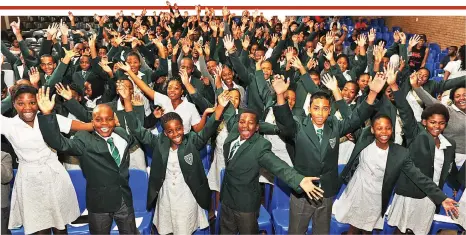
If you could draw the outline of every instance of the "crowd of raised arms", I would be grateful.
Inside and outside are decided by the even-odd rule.
[[[191,16],[167,2],[169,11],[124,15],[122,10],[114,16],[81,16],[49,17],[45,23],[12,21],[10,31],[3,31],[0,60],[2,67],[1,123],[2,145],[2,233],[61,234],[80,232],[95,234],[109,234],[117,229],[122,234],[257,234],[261,231],[278,234],[370,234],[377,230],[395,234],[425,234],[455,228],[461,232],[466,224],[466,197],[462,193],[465,186],[466,132],[466,92],[465,45],[453,45],[442,51],[438,44],[428,44],[426,34],[412,35],[399,29],[389,32],[382,19],[368,20],[363,17],[275,16],[268,19],[256,10],[235,15],[225,7],[219,11],[195,5],[195,15]],[[48,28],[25,32],[34,26]]]

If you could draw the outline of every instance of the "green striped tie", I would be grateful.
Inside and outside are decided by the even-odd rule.
[[[319,139],[319,142],[321,142],[323,135],[323,130],[322,129],[318,129],[317,128],[316,133]]]
[[[110,146],[111,150],[111,154],[113,158],[118,166],[120,165],[120,157],[119,152],[115,145],[114,146],[113,138],[111,137],[107,139],[107,142]]]

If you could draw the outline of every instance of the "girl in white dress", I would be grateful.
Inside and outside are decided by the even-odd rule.
[[[395,104],[403,121],[403,132],[405,136],[407,145],[414,163],[421,171],[424,174],[430,178],[437,184],[439,189],[442,189],[451,171],[456,171],[455,156],[455,151],[456,145],[455,141],[446,137],[441,134],[444,130],[449,120],[449,113],[447,108],[441,104],[435,104],[426,108],[421,115],[421,124],[417,123],[412,109],[406,99],[406,95],[399,89],[397,84],[394,81],[390,86],[393,91],[395,99]],[[430,230],[433,219],[436,212],[436,206],[429,197],[417,187],[408,179],[403,174],[398,181],[393,202],[388,215],[388,224],[397,227],[397,232],[405,233],[410,230],[416,234],[427,234]],[[409,81],[413,88],[420,87],[419,80],[416,76],[411,76]]]
[[[13,96],[13,104],[18,114],[12,118],[7,118],[2,115],[1,120],[2,125],[1,132],[11,143],[19,159],[19,167],[16,176],[12,194],[10,216],[8,228],[13,229],[23,226],[26,234],[36,233],[43,234],[50,234],[52,229],[54,234],[66,234],[66,225],[77,219],[80,214],[78,203],[75,191],[68,173],[59,161],[55,150],[49,148],[44,141],[36,117],[38,110],[36,99],[37,89],[30,86],[19,86]],[[70,132],[71,120],[57,115],[61,132]]]
[[[164,128],[164,133],[160,135],[154,135],[149,131],[143,128],[134,116],[131,107],[125,107],[128,126],[137,139],[154,149],[153,158],[149,180],[148,199],[148,207],[152,209],[155,205],[155,212],[153,222],[159,234],[173,234],[178,235],[191,234],[199,228],[203,229],[209,226],[206,211],[210,205],[211,194],[200,156],[200,151],[218,128],[224,107],[228,104],[228,93],[226,92],[218,97],[219,104],[215,109],[215,114],[211,117],[203,130],[197,133],[191,132],[185,135],[181,116],[174,112],[165,113],[160,119]],[[215,108],[211,108],[209,112],[213,112]]]
[[[405,174],[415,185],[432,198],[438,198],[438,202],[442,202],[445,208],[449,209],[452,204],[456,202],[448,198],[444,194],[431,179],[422,174],[409,158],[409,152],[405,148],[392,142],[390,138],[392,134],[392,126],[390,117],[377,114],[372,121],[372,126],[364,129],[359,137],[354,150],[349,161],[341,175],[341,180],[348,185],[340,198],[336,200],[333,206],[333,211],[338,222],[351,224],[348,234],[372,234],[372,230],[377,229],[383,229],[384,223],[383,215],[388,206],[389,199],[398,178],[400,174]]]

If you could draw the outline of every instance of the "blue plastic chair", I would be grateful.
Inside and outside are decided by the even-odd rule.
[[[440,62],[444,57],[448,55],[447,53],[441,52],[443,53],[439,53],[436,58],[436,62]]]
[[[397,26],[393,26],[392,28],[392,32],[394,32],[398,30],[399,31],[401,31],[401,27]]]
[[[261,205],[260,208],[258,222],[259,230],[262,231],[266,231],[268,235],[269,234],[273,234],[272,229],[271,217],[270,215],[265,208]],[[220,202],[217,208],[217,215],[215,223],[215,230],[216,234],[220,234],[220,229],[221,209],[221,204]],[[220,176],[221,181],[221,188],[223,187],[224,171],[226,170],[222,168]]]
[[[430,42],[429,47],[431,50],[436,50],[437,52],[441,52],[441,47],[436,43],[431,43]]]
[[[271,204],[272,210],[273,225],[275,230],[275,234],[288,234],[289,226],[289,211],[291,188],[282,181],[277,177],[275,177]],[[311,220],[308,227],[308,232],[312,232],[312,220]]]
[[[433,80],[437,82],[441,82],[443,79],[443,77],[433,77],[429,80]]]
[[[332,216],[330,224],[330,234],[341,234],[348,231],[350,226],[349,224],[342,223],[338,222],[333,214],[332,215]],[[339,198],[341,198],[340,197],[346,188],[347,184],[343,184],[340,189],[338,193],[335,197],[335,200]],[[344,164],[339,164],[338,167],[338,171],[339,175],[340,175],[346,165]]]
[[[383,34],[384,33],[388,33],[389,31],[388,27],[384,26],[382,29]]]
[[[379,27],[384,27],[385,26],[385,22],[384,18],[379,18],[377,19]]]
[[[382,39],[383,39],[388,42],[390,38],[390,33],[386,32],[388,33],[382,33]]]
[[[441,77],[439,75],[444,73],[444,70],[442,69],[435,69],[434,72],[434,77]]]
[[[425,68],[427,68],[430,72],[431,78],[434,74],[434,67],[433,63],[427,62],[425,66]]]
[[[371,21],[370,25],[373,26],[379,26],[378,21],[377,19],[371,19],[370,23]]]
[[[442,222],[434,220],[431,227],[429,234],[436,234],[441,230],[455,230],[461,232],[465,230],[460,225],[453,223]],[[453,191],[451,187],[450,187],[446,182],[443,187],[443,191],[447,196],[447,197],[455,199],[455,197],[453,197]],[[441,205],[439,214],[442,215],[446,215],[446,213],[443,207]]]
[[[68,170],[70,177],[76,192],[77,197],[80,210],[82,214],[87,207],[86,202],[86,186],[87,182],[83,174],[82,170],[77,169],[75,170]]]

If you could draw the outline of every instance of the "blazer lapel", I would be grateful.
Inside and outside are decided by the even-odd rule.
[[[98,153],[102,153],[99,157],[106,161],[109,164],[105,164],[103,161],[102,164],[103,165],[115,171],[118,171],[118,167],[115,161],[112,157],[111,154],[108,149],[107,142],[95,132],[91,133],[94,135],[96,148],[96,152]]]
[[[233,130],[227,137],[224,143],[223,150],[225,163],[226,165],[229,154],[232,141],[236,140],[238,138],[239,134],[236,130]]]
[[[127,143],[127,145],[123,154],[122,156],[120,152],[121,162],[126,161],[129,156],[128,152],[132,144],[131,139],[130,141],[129,137],[124,130],[125,129],[119,128],[115,128],[114,131],[115,133],[124,139]],[[121,167],[121,164],[120,165]]]
[[[394,143],[392,142],[390,142],[389,146],[389,150],[387,158],[386,164],[383,181],[383,186],[386,185],[387,182],[390,178],[391,177],[396,175],[397,176],[395,173],[400,165],[401,164],[397,164],[399,160],[398,154],[394,152],[396,151],[393,151],[394,147]]]
[[[330,122],[327,122],[324,126],[323,135],[322,140],[320,144],[320,149],[321,159],[323,159],[325,155],[326,150],[329,143],[329,139],[331,135],[331,131]],[[337,139],[333,140],[336,141],[336,140]]]
[[[162,132],[162,136],[160,139],[161,143],[159,147],[160,147],[160,152],[162,156],[163,166],[165,166],[167,165],[170,148],[170,140]]]
[[[310,118],[308,117],[307,116],[303,123],[304,129],[304,131],[306,134],[311,140],[317,149],[320,149],[320,143],[318,139],[317,135],[312,122]]]
[[[249,147],[249,146],[255,142],[255,141],[259,136],[260,135],[256,133],[252,136],[242,144],[240,146],[236,151],[234,155],[231,160],[231,162],[233,162],[237,160],[243,151]]]

